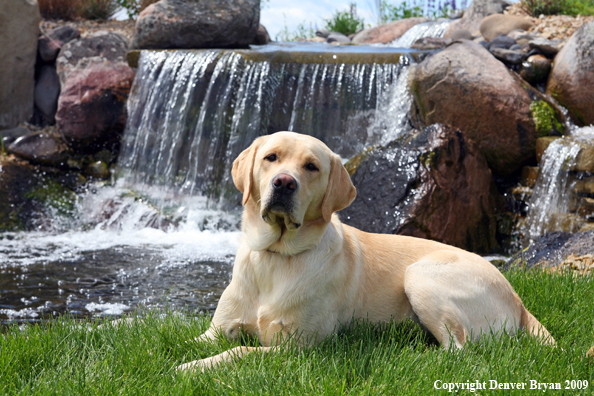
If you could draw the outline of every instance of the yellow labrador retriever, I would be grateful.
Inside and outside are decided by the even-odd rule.
[[[507,280],[494,266],[478,255],[433,241],[403,236],[366,233],[341,223],[335,212],[348,206],[356,197],[356,190],[339,157],[320,141],[310,136],[289,132],[279,132],[256,139],[234,162],[232,172],[234,183],[243,194],[242,241],[238,249],[231,282],[222,295],[208,331],[197,339],[201,341],[215,340],[218,333],[233,339],[242,331],[259,337],[261,348],[239,347],[215,356],[182,365],[177,369],[206,369],[254,350],[268,351],[282,339],[292,334],[298,334],[302,343],[320,340],[354,319],[361,318],[376,322],[409,319],[419,322],[447,349],[452,343],[460,349],[467,340],[477,339],[483,334],[504,330],[512,335],[520,328],[550,344],[556,343],[543,325],[527,311]]]

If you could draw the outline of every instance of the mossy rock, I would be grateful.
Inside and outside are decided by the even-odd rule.
[[[560,135],[564,134],[564,127],[562,122],[558,117],[552,106],[543,100],[535,100],[530,105],[530,111],[536,128],[537,138],[555,135]]]

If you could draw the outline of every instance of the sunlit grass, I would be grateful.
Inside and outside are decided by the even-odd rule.
[[[219,353],[236,345],[225,341],[215,344],[188,342],[207,329],[208,318],[177,314],[143,313],[143,319],[117,326],[86,321],[77,322],[64,318],[39,325],[5,328],[0,338],[0,394],[232,394],[271,394],[275,395],[334,394],[447,394],[447,390],[434,390],[435,381],[447,383],[485,382],[489,388],[491,379],[499,383],[524,382],[529,389],[530,381],[559,383],[564,389],[566,380],[594,380],[594,363],[584,356],[594,341],[594,277],[574,277],[570,274],[554,275],[542,272],[516,272],[506,274],[529,310],[549,329],[561,348],[547,347],[523,334],[468,345],[460,351],[444,351],[416,325],[394,324],[380,327],[364,324],[326,340],[319,345],[301,351],[288,344],[279,353],[266,356],[256,353],[249,354],[242,360],[210,372],[193,374],[175,372],[176,365]],[[590,394],[594,383],[584,390],[555,390],[554,394]],[[521,394],[527,391],[504,390],[500,394]]]

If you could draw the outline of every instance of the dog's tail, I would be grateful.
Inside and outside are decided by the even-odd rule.
[[[531,336],[539,339],[546,344],[553,346],[556,346],[556,342],[546,328],[524,307],[522,307],[523,311],[521,317],[521,327]]]

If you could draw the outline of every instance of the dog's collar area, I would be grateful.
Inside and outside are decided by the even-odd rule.
[[[266,249],[267,252],[275,254],[280,254],[280,252],[269,249]]]

